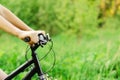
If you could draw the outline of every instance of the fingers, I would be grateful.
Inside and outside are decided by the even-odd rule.
[[[38,43],[39,39],[39,36],[37,35],[41,34],[45,35],[45,31],[38,30],[40,31],[23,31],[19,36],[19,38],[26,42],[30,45],[32,45]]]
[[[39,34],[41,34],[45,36],[45,31],[39,30],[36,32]]]

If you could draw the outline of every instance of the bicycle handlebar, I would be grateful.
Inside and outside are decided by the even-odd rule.
[[[44,44],[45,45],[48,41],[51,41],[51,39],[48,33],[45,35],[44,36],[42,33],[38,34],[39,40],[37,44],[36,42],[36,44],[41,46],[42,48]],[[26,42],[30,42],[30,40],[31,40],[29,36],[27,37],[25,37],[24,40]]]

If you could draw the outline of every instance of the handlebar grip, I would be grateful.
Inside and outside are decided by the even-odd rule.
[[[29,36],[25,37],[23,40],[26,42],[30,42],[30,40],[31,40]]]

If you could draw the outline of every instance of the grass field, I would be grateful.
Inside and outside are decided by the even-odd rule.
[[[120,37],[119,32],[120,34],[120,29],[115,30],[115,29],[108,29],[110,30],[102,28],[104,29],[101,29],[93,31],[88,31],[84,33],[80,36],[66,34],[62,34],[55,36],[52,37],[54,42],[54,50],[56,54],[56,64],[53,70],[51,72],[47,73],[58,80],[120,80]],[[7,34],[2,34],[4,35],[0,35],[0,68],[1,68],[7,73],[9,73],[25,61],[25,56],[24,58],[26,48],[26,44],[18,39],[14,37]],[[46,71],[51,65],[53,61],[53,57],[51,55],[47,55],[49,56],[45,59],[41,61],[41,65],[42,65],[44,71]],[[14,79],[16,80],[21,80],[21,78],[25,75],[27,71],[24,72],[24,73],[19,76]],[[43,53],[38,55],[44,55],[44,54],[49,48],[44,48],[46,49],[38,50],[39,53],[40,51]]]

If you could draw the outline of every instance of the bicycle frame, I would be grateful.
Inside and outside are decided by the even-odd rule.
[[[31,47],[32,57],[32,59],[28,61],[27,61],[19,67],[14,71],[7,76],[8,77],[4,79],[6,80],[10,80],[14,78],[16,76],[22,72],[32,64],[34,65],[34,68],[29,72],[28,73],[22,80],[31,80],[33,76],[37,73],[39,77],[40,80],[47,80],[45,77],[44,73],[43,73],[39,63],[40,63],[38,59],[37,55],[35,51],[39,46],[40,45],[36,45],[33,47]]]

